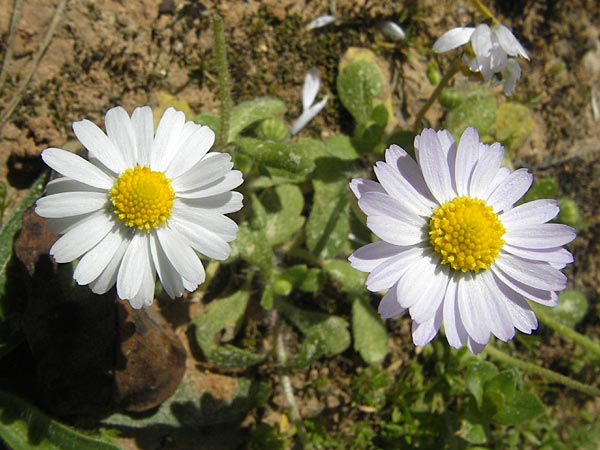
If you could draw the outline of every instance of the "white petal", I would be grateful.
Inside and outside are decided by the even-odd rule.
[[[212,231],[228,242],[234,240],[238,231],[238,225],[231,219],[223,215],[210,212],[191,209],[184,210],[182,209],[178,209],[176,217],[201,225],[205,229]]]
[[[103,239],[114,226],[113,220],[103,211],[98,211],[75,225],[71,229],[55,242],[50,250],[50,254],[54,257],[57,262],[62,263],[70,262],[84,254],[96,245],[99,241]]]
[[[498,287],[492,272],[486,270],[474,276],[484,291],[481,300],[485,303],[484,307],[486,311],[486,319],[491,332],[499,339],[505,342],[513,338],[515,333],[512,319],[506,306],[506,302],[502,293]]]
[[[517,61],[511,58],[507,61],[506,65],[502,71],[502,75],[504,82],[504,92],[506,96],[510,96],[514,93],[517,83],[521,76],[521,70],[520,66]]]
[[[206,157],[193,165],[188,167],[187,171],[176,178],[171,183],[173,188],[177,193],[199,189],[205,186],[209,186],[215,181],[220,179],[229,173],[233,167],[230,155],[225,153],[209,153]]]
[[[328,14],[323,15],[319,16],[311,21],[307,26],[308,30],[312,30],[314,29],[323,27],[332,23],[336,20],[335,16]]]
[[[520,56],[524,58],[529,60],[528,54],[520,43],[513,34],[506,26],[502,25],[498,25],[493,28],[494,34],[498,40],[499,44],[502,48],[508,55],[515,56]]]
[[[523,296],[514,291],[501,281],[491,272],[487,286],[492,293],[492,297],[497,300],[502,302],[508,313],[513,326],[524,333],[530,334],[532,330],[537,328],[537,320],[535,314]]]
[[[295,135],[305,127],[313,118],[317,116],[320,111],[325,107],[328,98],[326,95],[321,101],[315,104],[304,110],[294,123],[290,131],[291,135]]]
[[[317,68],[312,68],[306,73],[303,84],[302,91],[302,101],[303,111],[308,110],[313,103],[319,90],[321,81],[319,76],[319,72]]]
[[[429,343],[437,334],[441,325],[443,317],[443,306],[440,304],[437,309],[429,320],[419,323],[413,320],[412,327],[412,335],[414,344],[421,347]]]
[[[104,270],[102,272],[96,279],[89,284],[90,289],[96,294],[100,295],[105,293],[113,287],[116,281],[119,267],[120,267],[123,256],[129,244],[129,239],[124,239]]]
[[[98,188],[108,190],[112,188],[114,181],[111,177],[99,169],[89,162],[74,154],[57,148],[48,148],[42,152],[42,158],[46,164],[56,171],[65,176],[85,184]]]
[[[491,180],[493,180],[500,169],[504,154],[504,148],[498,143],[489,146],[481,144],[477,165],[474,168],[469,189],[470,195],[475,198],[483,198],[490,185]]]
[[[133,112],[131,119],[135,134],[137,147],[137,163],[141,166],[148,166],[150,163],[150,156],[154,134],[154,129],[153,116],[151,108],[147,106],[136,108]]]
[[[473,172],[478,161],[479,151],[479,135],[477,131],[474,127],[467,127],[463,133],[458,145],[455,166],[455,172],[456,176],[455,181],[458,196],[467,196],[470,194],[469,189]]]
[[[201,284],[205,278],[205,274],[204,269],[197,255],[183,238],[177,233],[171,230],[167,227],[157,229],[156,233],[162,249],[175,270],[184,278],[194,283]]]
[[[514,246],[521,247],[528,249],[547,249],[559,247],[568,243],[575,239],[576,235],[576,230],[566,225],[553,223],[544,223],[528,227],[512,229],[511,227],[503,236],[505,242]]]
[[[104,132],[88,119],[73,123],[73,131],[79,140],[92,156],[98,159],[103,165],[116,174],[124,172],[128,168],[121,150],[117,148]]]
[[[406,34],[400,25],[392,21],[384,21],[379,27],[383,34],[392,40],[397,41],[403,40],[406,38]]]
[[[406,207],[423,216],[427,216],[431,214],[431,210],[437,206],[423,178],[420,170],[417,164],[404,150],[397,146],[393,145],[386,152],[386,163],[378,162],[374,168],[377,177],[386,191],[392,196],[405,203]]]
[[[497,267],[493,265],[491,269],[495,277],[508,288],[525,297],[538,303],[548,306],[556,306],[558,298],[556,292],[545,289],[541,289],[535,288],[508,275]]]
[[[175,270],[162,249],[154,230],[149,234],[150,248],[151,254],[154,265],[166,293],[172,298],[178,297],[183,294],[184,286],[183,280],[180,274]]]
[[[421,310],[433,309],[432,314],[436,310],[443,296],[447,282],[448,276],[438,264],[438,258],[433,258],[431,254],[425,253],[420,258],[413,262],[404,271],[397,285],[397,296],[402,307],[409,308],[410,316],[415,320],[413,309],[414,306],[420,303],[424,303],[427,305],[421,305]],[[441,288],[442,292],[441,295],[436,295],[436,291]],[[416,320],[422,322],[430,318],[426,316],[425,320]]]
[[[145,268],[142,265],[147,264],[149,248],[148,247],[148,238],[146,234],[142,232],[135,232],[132,237],[123,257],[118,273],[117,280],[117,293],[120,299],[129,299],[135,296],[140,289],[143,280]]]
[[[488,343],[482,344],[478,343],[473,340],[472,338],[468,337],[467,338],[467,345],[470,351],[474,354],[478,354],[482,352],[487,344]]]
[[[370,272],[383,262],[391,257],[395,256],[404,249],[401,247],[395,246],[384,241],[378,241],[366,245],[358,249],[348,258],[353,268],[365,272]]]
[[[176,198],[173,203],[173,214],[182,208],[186,210],[193,209],[200,210],[206,212],[218,214],[227,214],[239,211],[243,205],[243,196],[241,193],[233,191],[230,191],[204,198],[194,199],[186,199]]]
[[[419,300],[409,310],[412,319],[419,323],[429,321],[440,307],[440,305],[443,300],[448,284],[449,277],[445,268],[435,263],[436,261],[432,259],[431,263],[434,267],[432,271],[430,267],[430,273],[424,274],[423,278],[427,280],[427,286],[423,289]]]
[[[214,143],[215,139],[215,133],[207,126],[197,127],[192,134],[181,146],[171,161],[165,173],[170,178],[175,179],[186,172],[205,156]]]
[[[527,172],[527,169],[518,169],[512,173],[498,185],[486,199],[487,203],[493,207],[494,212],[498,213],[498,212],[509,209],[527,192],[533,180],[533,176]]]
[[[518,257],[501,251],[499,256],[494,263],[500,270],[516,280],[522,283],[538,289],[553,291],[559,291],[565,289],[567,281],[566,276],[558,270],[543,262],[527,260]]]
[[[559,212],[559,208],[556,200],[548,199],[540,199],[519,205],[500,215],[499,217],[504,225],[508,229],[513,229],[542,224],[552,219],[557,216]]]
[[[123,107],[116,107],[111,109],[106,113],[105,120],[105,125],[108,137],[113,143],[116,149],[120,151],[127,166],[132,168],[137,162],[137,146],[135,132],[129,116]]]
[[[107,205],[108,199],[106,193],[86,192],[65,192],[44,197],[39,199],[36,204],[35,212],[42,217],[54,218],[79,215],[92,212],[100,209]]]
[[[475,29],[471,27],[458,27],[450,30],[445,33],[439,38],[436,41],[433,46],[434,52],[440,53],[445,52],[466,44],[470,39]]]
[[[132,297],[128,299],[131,306],[135,309],[139,309],[146,305],[148,306],[152,304],[154,299],[155,283],[155,272],[149,248],[149,240],[146,245],[149,249],[145,255],[145,259],[139,263],[140,271],[143,272],[141,285],[137,293]]]
[[[106,269],[109,265],[126,238],[121,227],[116,226],[99,243],[82,257],[77,266],[72,277],[81,285],[86,285],[97,279]]]
[[[158,124],[154,140],[152,144],[150,156],[150,166],[153,171],[164,171],[172,155],[169,152],[169,145],[180,138],[185,122],[185,114],[170,107],[165,111]]]
[[[529,259],[539,261],[543,261],[547,262],[555,268],[561,269],[574,261],[572,254],[564,248],[534,249],[526,249],[505,243],[502,249],[506,252],[525,259]]]
[[[490,321],[489,312],[486,307],[487,306],[483,298],[486,294],[481,287],[481,283],[475,274],[466,273],[458,278],[457,302],[461,320],[469,336],[476,342],[481,344],[485,344],[489,341],[490,335]]]
[[[431,129],[425,129],[421,134],[415,138],[415,149],[419,165],[421,168],[424,179],[430,191],[436,200],[441,204],[451,199],[456,196],[452,184],[448,162],[437,135],[435,131]]]
[[[446,337],[450,345],[455,348],[460,348],[466,344],[468,335],[461,320],[457,302],[457,283],[455,277],[450,277],[443,304],[443,320]]]
[[[375,292],[389,288],[397,282],[407,269],[424,255],[424,248],[413,247],[406,250],[393,257],[387,259],[374,269],[366,280],[367,288],[373,292]]]
[[[107,191],[104,189],[94,187],[72,179],[68,177],[61,177],[49,181],[46,186],[44,191],[46,196],[49,196],[55,194],[69,192],[87,192],[102,193],[106,196]]]
[[[395,198],[386,193],[371,192],[363,195],[358,202],[359,206],[364,213],[370,216],[386,216],[415,226],[419,228],[423,227],[427,223],[423,217],[417,215],[413,212],[405,207],[405,205]]]
[[[237,170],[232,170],[224,176],[213,182],[195,190],[178,193],[178,197],[194,199],[210,197],[234,189],[243,183],[242,173]]]
[[[472,47],[474,52],[477,57],[482,57],[489,56],[493,45],[492,40],[492,34],[491,30],[489,26],[485,24],[479,24],[475,29],[471,37],[471,41]]]
[[[396,289],[394,285],[389,290],[383,297],[380,303],[378,308],[378,312],[383,320],[395,317],[400,315],[404,313],[407,309],[401,307],[398,302],[396,295]]]
[[[381,184],[372,180],[359,178],[354,178],[349,184],[351,190],[358,200],[363,195],[368,192],[379,192],[386,193],[385,189],[381,185]]]
[[[367,216],[367,226],[381,239],[395,245],[405,246],[417,244],[427,239],[426,232],[423,227],[419,226],[416,222],[410,223],[385,216]]]
[[[183,236],[189,243],[193,249],[211,258],[218,260],[223,260],[229,257],[231,253],[231,247],[217,234],[201,226],[200,224],[188,221],[181,218],[173,217],[169,220],[169,227]]]

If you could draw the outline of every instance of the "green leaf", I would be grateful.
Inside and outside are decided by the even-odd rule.
[[[472,422],[466,419],[461,419],[461,426],[459,430],[456,434],[460,437],[465,440],[471,444],[485,444],[488,440],[484,426],[481,424]]]
[[[242,102],[232,108],[230,120],[230,125],[228,142],[234,141],[242,131],[254,123],[285,113],[286,109],[285,103],[277,98],[269,97],[262,97],[251,100]]]
[[[378,364],[383,361],[388,352],[387,348],[388,334],[385,326],[379,316],[364,296],[353,298],[352,307],[352,328],[354,343],[354,349],[360,354],[364,361],[370,364]]]
[[[342,352],[348,348],[350,344],[350,335],[348,331],[348,323],[340,317],[301,309],[282,299],[276,299],[276,307],[308,338],[321,340],[323,345],[323,353],[327,356],[331,356]]]
[[[340,284],[341,290],[351,295],[360,295],[365,293],[365,285],[367,274],[352,268],[349,262],[345,260],[326,260],[322,263],[324,269],[336,282]]]
[[[348,238],[350,231],[350,209],[348,179],[354,168],[353,163],[330,158],[323,158],[318,160],[318,165],[313,178],[313,186],[314,190],[313,205],[305,228],[308,248],[314,255],[325,259],[334,258],[341,252],[350,250]]]
[[[247,367],[261,363],[266,358],[266,354],[258,354],[228,344],[226,345],[218,346],[211,351],[207,358],[211,363],[223,368],[242,368]]]
[[[298,289],[304,292],[315,292],[321,288],[323,284],[323,274],[320,269],[313,268],[309,268],[305,265],[297,265],[287,269],[277,276],[273,284],[274,288],[273,290],[279,295],[286,296],[290,294],[293,289]]]
[[[212,130],[218,137],[220,130],[220,117],[210,114],[200,114],[193,118],[194,122],[201,125],[205,125],[212,129]]]
[[[536,305],[536,309],[540,309],[553,319],[573,329],[585,316],[588,310],[588,302],[584,293],[572,290],[568,290],[559,293],[559,298],[558,305],[555,307],[540,306]]]
[[[299,186],[287,184],[278,186],[272,190],[266,191],[259,197],[265,211],[265,234],[268,241],[273,246],[287,242],[300,230],[304,223],[305,219],[301,214],[304,207],[304,199]]]
[[[537,396],[528,392],[518,392],[518,394],[498,412],[493,416],[493,420],[497,423],[503,425],[516,425],[535,418],[545,413],[545,406]]]
[[[273,260],[272,262],[273,254],[271,248],[265,234],[264,230],[252,230],[246,224],[242,224],[239,228],[236,241],[232,242],[232,257],[238,256],[243,259],[259,268],[263,273],[263,275],[269,275],[272,269]]]
[[[234,141],[240,150],[253,158],[257,162],[272,168],[284,170],[292,174],[305,176],[314,170],[314,158],[310,153],[311,149],[306,145],[299,142],[294,144],[261,140],[248,137],[243,137]]]
[[[337,87],[341,102],[353,117],[357,124],[365,124],[370,120],[371,112],[373,108],[373,101],[380,93],[384,86],[384,80],[378,67],[373,63],[363,60],[356,60],[346,65],[341,71],[337,79]]]
[[[528,202],[539,199],[551,199],[556,197],[558,190],[558,185],[557,181],[553,178],[546,178],[544,179],[540,179],[535,181],[533,186],[527,193],[525,197],[525,201]]]
[[[445,121],[445,126],[453,135],[457,141],[467,127],[474,126],[479,132],[480,136],[484,137],[489,135],[492,127],[496,121],[497,105],[496,100],[487,89],[480,88],[467,93],[464,99],[448,112]]]
[[[31,404],[7,392],[0,391],[0,437],[14,450],[119,450],[118,446],[103,440],[86,436],[72,429],[53,420]]]
[[[352,160],[356,159],[360,156],[354,146],[350,137],[345,135],[339,135],[330,137],[325,140],[325,146],[328,153],[330,156],[343,160]]]
[[[509,151],[514,151],[522,146],[535,128],[535,124],[531,110],[522,104],[513,102],[506,102],[498,108],[496,119],[494,127],[496,131],[496,137],[505,147]]]
[[[476,361],[468,367],[465,378],[466,385],[469,390],[474,396],[478,406],[482,407],[484,387],[486,382],[498,374],[498,368],[493,364],[486,361]]]

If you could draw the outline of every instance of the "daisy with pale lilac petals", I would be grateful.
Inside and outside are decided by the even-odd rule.
[[[531,186],[533,176],[524,169],[512,170],[501,166],[505,150],[499,143],[487,145],[480,142],[477,130],[471,127],[466,129],[457,146],[450,132],[425,129],[415,140],[416,162],[399,146],[393,145],[387,149],[384,162],[378,162],[374,169],[379,182],[355,178],[350,185],[361,209],[367,216],[367,225],[381,240],[358,249],[349,258],[353,267],[364,272],[370,272],[366,282],[368,289],[374,292],[388,289],[379,306],[379,314],[385,319],[400,315],[407,310],[412,319],[413,342],[420,347],[430,342],[443,324],[447,340],[455,349],[467,345],[473,353],[482,352],[492,334],[504,342],[513,338],[516,329],[528,334],[537,328],[537,318],[525,298],[547,306],[557,306],[557,292],[566,288],[567,280],[561,269],[573,261],[572,255],[561,247],[575,239],[575,230],[565,225],[547,222],[557,216],[559,209],[555,200],[538,200],[514,206]]]
[[[433,50],[439,53],[448,51],[470,43],[473,57],[468,59],[467,63],[471,71],[481,73],[485,81],[489,81],[494,74],[501,74],[505,82],[504,91],[506,95],[512,95],[516,82],[520,77],[521,70],[517,62],[512,57],[519,56],[529,60],[527,52],[508,28],[502,25],[496,25],[490,28],[487,24],[481,24],[476,27],[458,27],[450,30],[443,35],[434,43]]]
[[[37,201],[36,213],[46,218],[51,229],[62,235],[49,251],[58,263],[66,263],[79,259],[73,278],[81,285],[89,285],[93,293],[104,294],[116,284],[118,296],[137,308],[153,303],[157,275],[170,298],[181,296],[185,290],[193,291],[205,280],[205,272],[198,253],[219,260],[225,260],[232,251],[228,243],[235,239],[238,227],[226,214],[238,211],[242,206],[242,195],[231,191],[243,182],[241,172],[233,170],[230,154],[209,152],[215,140],[214,132],[208,127],[185,121],[185,114],[172,108],[166,110],[154,132],[152,110],[148,107],[137,108],[130,117],[122,107],[108,110],[105,118],[106,134],[92,122],[85,120],[73,123],[74,133],[88,152],[89,161],[59,148],[48,148],[42,154],[42,158],[50,167],[63,176],[48,183],[45,196]]]
[[[319,76],[319,72],[317,68],[313,68],[308,71],[304,79],[302,91],[302,104],[303,110],[301,114],[294,123],[291,130],[292,135],[296,134],[304,128],[324,107],[329,97],[325,96],[321,101],[314,103],[320,87],[321,81]]]

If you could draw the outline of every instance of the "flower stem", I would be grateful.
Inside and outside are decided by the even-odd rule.
[[[226,145],[228,141],[229,127],[231,108],[231,102],[230,83],[228,69],[227,56],[223,21],[219,15],[215,13],[211,17],[213,32],[215,59],[215,66],[218,78],[218,94],[221,105],[220,112],[220,127],[219,134],[217,138],[217,146],[221,147]]]
[[[488,345],[485,351],[488,355],[497,360],[514,366],[519,368],[526,372],[541,376],[551,382],[558,383],[591,396],[596,396],[600,397],[600,389],[574,380],[566,376],[553,371],[525,361],[512,357],[500,350],[490,345]]]
[[[600,344],[579,333],[567,326],[554,319],[544,311],[544,307],[540,306],[536,304],[530,303],[534,310],[539,320],[543,323],[557,332],[567,337],[584,348],[594,353],[598,356],[600,356]]]
[[[290,378],[283,370],[287,363],[287,355],[285,343],[283,338],[282,323],[278,312],[275,308],[273,311],[275,325],[276,351],[277,360],[279,367],[279,375],[283,393],[289,408],[289,413],[299,438],[301,446],[304,450],[312,450],[313,448],[307,433],[295,399],[293,388]]]
[[[459,64],[458,60],[455,60],[449,70],[440,81],[431,95],[425,104],[421,108],[418,112],[414,121],[413,130],[416,132],[418,132],[422,126],[422,122],[425,115],[431,106],[434,102],[439,96],[443,89],[447,86],[449,82],[453,77],[459,70]]]
[[[473,2],[478,9],[488,18],[491,19],[492,23],[495,25],[499,25],[500,23],[491,12],[481,1],[482,0],[473,0]]]

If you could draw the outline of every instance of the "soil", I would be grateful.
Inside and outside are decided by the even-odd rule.
[[[218,11],[225,24],[234,103],[267,94],[281,98],[289,105],[288,117],[291,121],[301,111],[300,92],[305,72],[319,66],[324,85],[321,90],[333,99],[304,133],[319,138],[352,131],[351,119],[335,96],[338,61],[351,45],[370,48],[389,64],[395,112],[400,126],[406,128],[433,89],[425,74],[426,62],[434,58],[445,68],[451,59],[433,55],[430,49],[435,39],[448,28],[476,23],[482,16],[469,1],[316,0],[214,1],[178,0],[71,0],[39,65],[34,68],[31,62],[51,24],[59,0],[32,0],[22,3],[21,19],[12,48],[12,60],[6,67],[6,80],[0,92],[2,114],[28,74],[34,71],[20,101],[0,130],[0,176],[12,201],[7,210],[7,215],[43,168],[39,155],[47,147],[77,148],[70,123],[86,118],[102,126],[105,111],[120,104],[130,111],[140,105],[157,106],[164,92],[185,100],[193,113],[216,113],[218,108],[216,75],[212,65],[213,47],[208,11]],[[523,71],[515,98],[532,106],[537,128],[513,158],[514,165],[529,167],[536,177],[554,177],[559,181],[560,195],[573,199],[585,216],[585,228],[571,247],[576,261],[567,271],[571,287],[587,294],[591,309],[578,331],[600,338],[600,119],[597,106],[600,100],[600,4],[594,0],[537,1],[533,0],[487,2],[500,21],[511,28],[529,52],[531,61],[520,61]],[[302,414],[310,416],[325,410],[341,430],[354,417],[369,414],[349,408],[348,379],[357,362],[340,357],[322,362],[294,378]],[[203,306],[197,297],[182,306],[164,304],[162,312],[188,349],[187,370],[214,371],[198,362],[188,344],[188,321]],[[276,392],[260,416],[247,416],[245,424],[263,422],[280,426],[285,403],[281,392]],[[15,0],[0,0],[0,48],[6,51]],[[377,28],[382,19],[399,22],[408,33],[408,40],[392,43]],[[550,345],[537,358],[547,367],[560,364],[562,339],[548,336]],[[231,390],[231,378],[218,373],[201,384],[221,397]],[[142,432],[121,438],[124,449],[153,448]],[[328,12],[338,17],[334,24],[310,32],[305,26],[313,19]],[[407,320],[389,323],[393,337],[407,343],[410,333]],[[310,388],[312,380],[330,377],[337,380],[323,395]],[[391,343],[392,361],[405,359],[407,346]],[[437,127],[443,110],[436,105],[426,117]],[[163,435],[160,448],[177,448],[170,436]],[[588,374],[587,382],[598,384],[597,375]],[[598,412],[600,406],[585,406]]]

